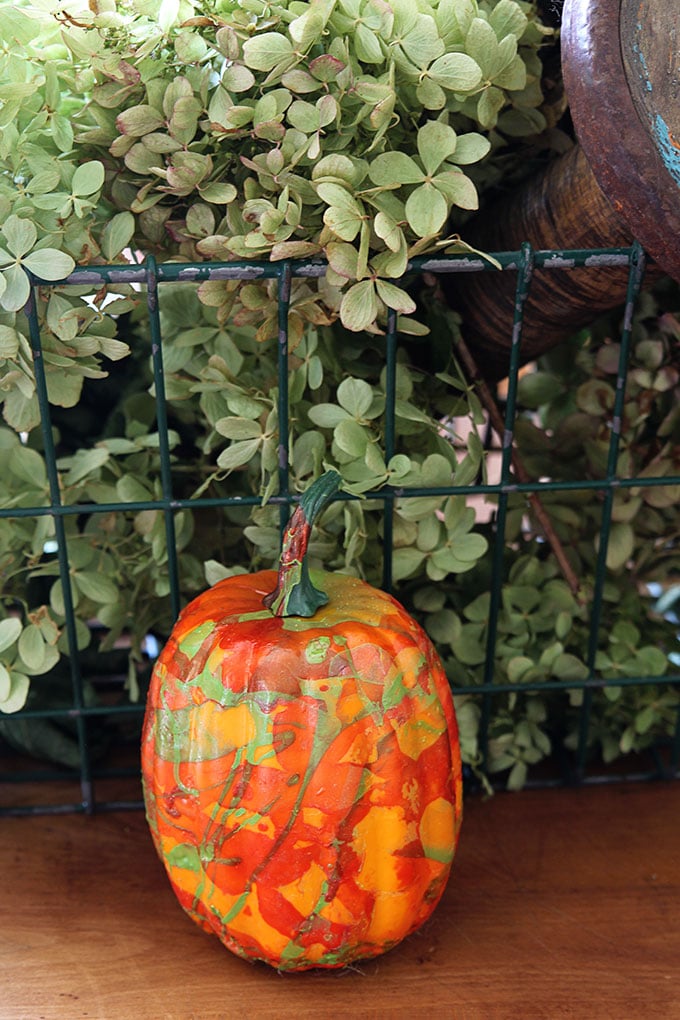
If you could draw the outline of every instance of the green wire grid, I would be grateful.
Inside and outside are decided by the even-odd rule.
[[[535,250],[527,243],[515,252],[493,253],[496,265],[480,257],[465,255],[417,259],[409,264],[409,273],[516,272],[517,281],[499,482],[495,483],[409,488],[385,487],[365,493],[365,497],[382,501],[384,510],[383,588],[392,589],[393,516],[394,500],[427,496],[496,496],[495,535],[490,553],[492,570],[490,614],[483,683],[474,687],[452,687],[454,695],[473,693],[481,698],[480,744],[483,762],[487,758],[489,725],[495,697],[515,692],[548,691],[583,691],[577,749],[563,777],[538,780],[528,785],[552,785],[680,776],[680,709],[666,764],[654,751],[655,767],[650,771],[625,774],[588,775],[586,771],[587,743],[594,691],[609,686],[680,685],[680,672],[607,680],[597,675],[595,663],[606,574],[606,561],[615,492],[623,487],[680,485],[680,476],[619,478],[616,473],[634,307],[644,274],[645,256],[638,243],[626,248],[549,251]],[[169,446],[159,305],[163,286],[212,280],[277,279],[278,285],[279,492],[269,502],[279,506],[282,527],[296,498],[289,486],[288,314],[292,279],[320,277],[326,265],[318,261],[199,263],[157,263],[151,255],[143,265],[96,266],[79,269],[55,285],[30,277],[31,296],[26,307],[49,488],[49,505],[0,509],[0,519],[49,515],[54,519],[59,571],[64,597],[72,692],[71,706],[57,709],[27,709],[6,718],[68,719],[75,724],[80,759],[79,770],[13,770],[0,781],[40,781],[71,778],[79,783],[80,799],[72,803],[0,806],[0,815],[81,812],[142,807],[142,800],[107,800],[96,797],[95,781],[127,771],[93,767],[88,738],[88,720],[101,716],[142,715],[144,705],[86,706],[76,630],[65,523],[66,516],[159,509],[164,514],[171,605],[174,617],[180,610],[179,564],[175,545],[175,515],[180,509],[261,505],[258,496],[175,499]],[[161,499],[71,505],[62,503],[42,351],[41,336],[34,295],[36,286],[102,286],[108,284],[145,285],[161,465]],[[621,267],[628,267],[628,284],[606,473],[603,479],[519,483],[513,479],[511,464],[524,309],[534,270]],[[494,656],[504,571],[503,556],[508,499],[512,493],[567,491],[593,491],[602,494],[602,520],[587,653],[588,678],[577,681],[539,681],[531,683],[494,683]],[[387,463],[395,451],[395,406],[398,338],[396,311],[389,310],[385,340],[386,394],[384,455]]]

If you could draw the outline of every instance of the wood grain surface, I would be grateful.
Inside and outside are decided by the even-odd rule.
[[[446,896],[426,927],[383,958],[351,971],[285,975],[240,961],[186,918],[173,897],[139,812],[9,818],[0,820],[0,1016],[1,1020],[268,1020],[283,1018],[451,1018],[455,1020],[673,1020],[680,1015],[680,783],[658,783],[500,794],[489,800],[468,798],[459,852]]]

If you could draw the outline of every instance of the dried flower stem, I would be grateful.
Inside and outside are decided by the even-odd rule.
[[[555,531],[549,516],[538,494],[530,491],[527,496],[536,520],[541,528],[563,573],[565,579],[575,597],[582,599],[581,585],[569,561],[563,546]],[[481,402],[489,416],[490,424],[501,440],[505,432],[505,425],[500,411],[488,384],[484,379],[465,341],[459,336],[456,347],[470,382],[475,385]],[[511,456],[512,467],[518,482],[525,483],[531,480],[513,441]]]

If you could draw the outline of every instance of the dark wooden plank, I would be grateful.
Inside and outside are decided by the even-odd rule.
[[[623,1017],[665,1020],[680,1015],[678,964],[680,957],[680,783],[624,786],[502,794],[489,801],[469,798],[454,875],[442,903],[427,926],[385,957],[352,971],[285,975],[238,960],[186,918],[174,899],[152,847],[143,816],[136,812],[4,819],[0,822],[0,859],[4,887],[0,904],[0,1015],[3,1020],[230,1020],[240,1018],[361,1018],[441,1017],[465,1020],[587,1018],[591,1020],[617,1020]]]

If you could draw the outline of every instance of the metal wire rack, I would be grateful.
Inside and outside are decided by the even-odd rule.
[[[589,775],[586,768],[588,732],[594,692],[612,683],[599,675],[595,665],[607,571],[606,562],[615,493],[623,487],[680,485],[680,476],[622,478],[617,472],[621,425],[631,341],[632,314],[644,271],[644,254],[636,243],[629,248],[567,251],[535,251],[526,243],[519,251],[494,254],[497,266],[480,257],[461,255],[415,260],[409,271],[436,273],[514,271],[516,275],[516,302],[508,369],[508,384],[499,480],[493,483],[399,490],[386,486],[365,495],[384,504],[383,588],[392,588],[393,510],[395,499],[438,495],[495,496],[495,540],[491,549],[491,605],[483,684],[472,689],[481,702],[480,743],[484,754],[495,697],[517,691],[582,690],[578,744],[566,781],[598,782],[622,776]],[[160,308],[164,288],[208,280],[271,279],[278,280],[278,413],[281,452],[277,493],[270,501],[280,507],[281,521],[285,523],[295,496],[290,490],[287,456],[289,424],[288,371],[288,316],[292,278],[321,276],[326,269],[320,262],[158,263],[150,256],[143,265],[91,266],[78,270],[57,285],[98,289],[107,284],[138,284],[145,289],[160,452],[162,497],[150,500],[69,505],[62,500],[34,288],[46,284],[32,278],[32,293],[27,309],[50,497],[43,506],[0,508],[0,519],[49,515],[54,519],[59,575],[63,590],[71,681],[71,705],[58,709],[25,709],[9,718],[69,719],[75,726],[79,751],[79,768],[68,773],[17,764],[11,760],[0,782],[37,781],[70,778],[80,795],[61,803],[3,806],[0,801],[0,814],[83,812],[141,806],[141,799],[107,799],[97,794],[97,780],[117,772],[93,764],[87,728],[95,717],[116,713],[140,716],[144,705],[129,703],[112,708],[86,704],[74,613],[70,556],[65,524],[67,516],[151,510],[161,511],[164,517],[171,605],[174,617],[180,611],[180,563],[176,552],[175,516],[182,508],[214,508],[260,504],[257,497],[177,499],[174,491],[168,431]],[[519,482],[513,475],[511,463],[524,306],[535,267],[546,270],[596,266],[628,266],[628,289],[620,349],[620,358],[605,477],[596,480]],[[594,581],[587,655],[587,678],[511,684],[494,682],[494,655],[504,570],[504,544],[508,501],[513,493],[535,493],[562,490],[597,491],[602,507],[600,542]],[[385,338],[386,392],[384,456],[387,462],[395,450],[395,405],[398,338],[396,313],[391,311]],[[654,753],[652,766],[623,778],[677,777],[680,772],[680,712],[674,736],[663,753]],[[679,671],[662,675],[617,678],[616,685],[680,685]],[[565,781],[563,775],[542,780],[555,785]],[[454,694],[471,693],[468,687],[454,689]]]

